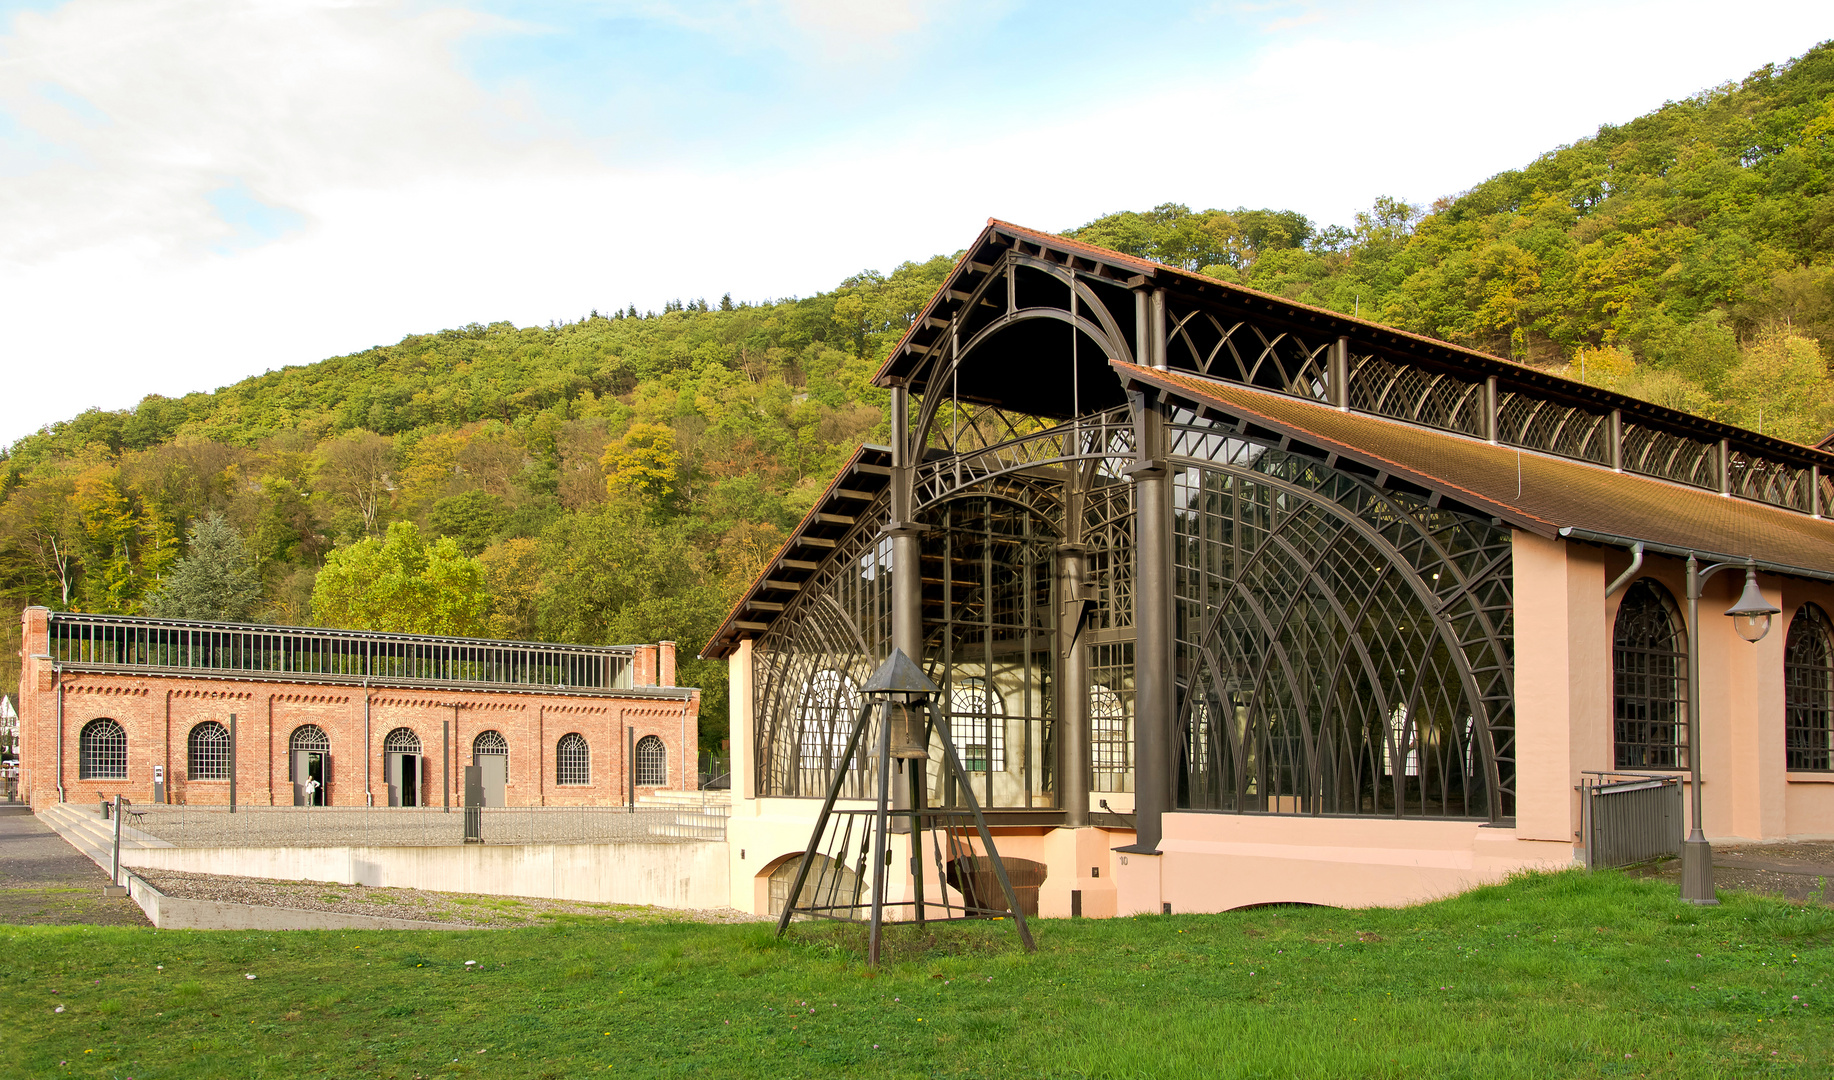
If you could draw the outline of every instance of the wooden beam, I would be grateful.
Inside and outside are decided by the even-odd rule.
[[[775,612],[781,612],[785,605],[782,603],[750,599],[745,602],[746,607],[764,611]]]
[[[817,524],[828,524],[850,526],[856,524],[857,518],[851,515],[847,515],[824,513],[816,513],[813,520]]]
[[[732,624],[736,629],[754,631],[764,631],[770,628],[770,623],[751,621],[736,621]]]
[[[795,544],[814,548],[831,550],[837,546],[837,541],[833,540],[806,536],[800,536],[795,539]]]
[[[762,588],[783,591],[800,591],[803,583],[779,579],[765,579],[762,583]]]
[[[888,466],[859,462],[853,466],[852,472],[890,477],[892,469]]]
[[[858,489],[836,488],[830,493],[837,498],[871,501],[877,497],[877,493]]]
[[[819,563],[813,561],[785,558],[777,560],[777,565],[783,569],[809,571],[816,571],[819,567]]]

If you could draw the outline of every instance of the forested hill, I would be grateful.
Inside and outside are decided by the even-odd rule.
[[[16,442],[0,461],[0,591],[8,603],[601,643],[676,638],[691,655],[855,443],[884,439],[884,396],[866,380],[952,265],[942,256],[883,275],[865,272],[816,297],[756,304],[696,301],[641,315],[633,309],[545,327],[467,326],[249,379],[213,393],[151,398],[124,412],[91,411]],[[1834,426],[1834,189],[1834,45],[1821,45],[1794,61],[1670,104],[1424,208],[1381,197],[1349,226],[1321,227],[1294,210],[1191,210],[1179,204],[1100,217],[1070,235],[1480,348],[1790,438],[1812,441]],[[689,662],[682,679],[709,688],[704,727],[714,739],[724,723],[723,670]]]

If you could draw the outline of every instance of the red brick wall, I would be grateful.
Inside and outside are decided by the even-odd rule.
[[[655,734],[668,749],[668,789],[695,788],[698,690],[681,699],[542,693],[493,693],[465,690],[393,689],[141,675],[64,673],[62,778],[68,800],[87,803],[118,792],[136,801],[153,801],[154,764],[165,765],[168,799],[194,805],[227,804],[229,782],[188,779],[187,738],[193,726],[210,719],[228,725],[231,712],[237,716],[237,793],[242,805],[292,805],[288,741],[297,727],[316,723],[331,743],[328,801],[335,806],[387,805],[381,748],[390,730],[405,726],[419,735],[424,761],[421,804],[442,806],[442,784],[450,782],[452,806],[462,805],[463,766],[471,764],[473,739],[486,730],[500,731],[510,748],[506,799],[510,805],[622,805],[626,797],[626,727],[634,727],[636,739]],[[46,649],[45,610],[33,607],[24,614],[24,660],[20,698],[22,789],[35,807],[57,800],[57,679],[48,661],[36,657]],[[125,780],[78,780],[78,736],[85,723],[106,716],[120,723],[128,736],[128,774]],[[590,745],[591,782],[581,787],[556,784],[555,747],[562,735],[578,731]],[[370,738],[364,743],[365,693],[370,703]]]

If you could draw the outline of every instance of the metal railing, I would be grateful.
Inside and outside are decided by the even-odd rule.
[[[1580,784],[1583,835],[1588,869],[1619,867],[1680,854],[1683,835],[1682,789],[1679,777],[1615,773],[1590,773]]]
[[[455,807],[449,812],[439,807],[239,807],[233,816],[226,807],[142,805],[130,826],[179,847],[233,847],[444,846],[477,843],[497,845],[634,843],[677,843],[724,840],[728,810],[722,805],[697,805],[657,807]]]

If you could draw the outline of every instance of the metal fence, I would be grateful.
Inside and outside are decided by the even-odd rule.
[[[303,807],[239,807],[232,815],[227,807],[135,806],[124,824],[179,847],[218,847],[441,846],[477,843],[498,845],[634,843],[676,843],[724,840],[728,808],[715,804],[672,807],[566,807],[439,808]]]
[[[1587,867],[1593,869],[1633,865],[1666,855],[1679,856],[1683,837],[1682,787],[1678,777],[1640,777],[1613,781],[1609,777],[1629,775],[1602,773],[1581,781],[1580,792]]]

